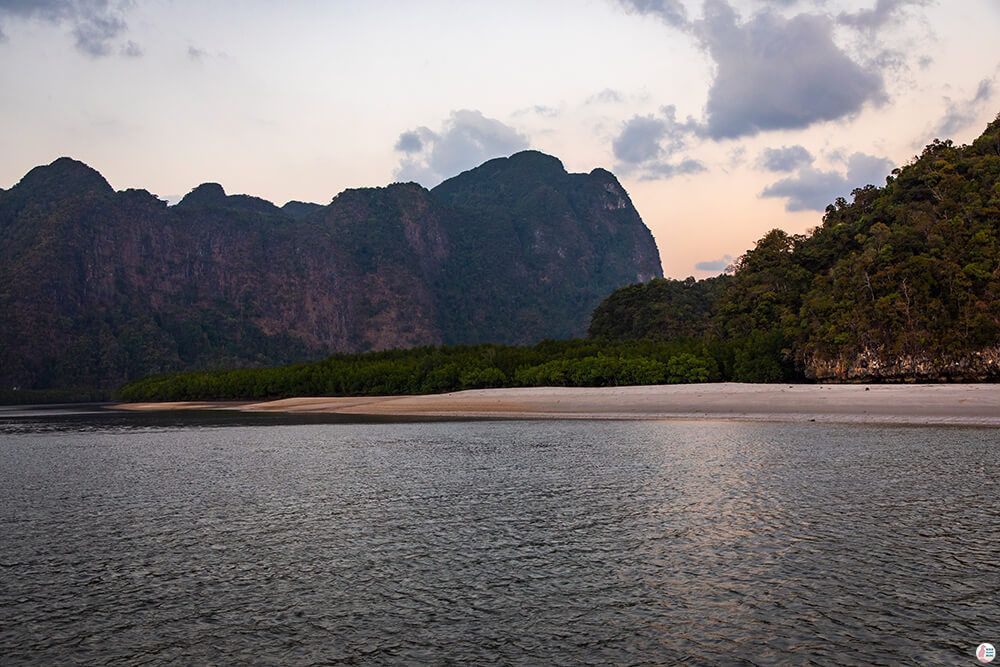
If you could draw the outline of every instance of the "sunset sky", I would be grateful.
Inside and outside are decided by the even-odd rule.
[[[774,226],[796,234],[820,223],[824,206],[866,183],[882,184],[890,170],[907,162],[935,137],[970,142],[1000,110],[1000,0],[620,0],[390,1],[0,0],[0,187],[9,188],[33,167],[64,155],[84,161],[102,173],[117,190],[138,186],[172,202],[203,181],[220,182],[228,192],[259,195],[280,205],[292,199],[325,203],[343,189],[415,180],[428,187],[488,159],[530,147],[557,156],[571,172],[603,167],[617,174],[656,239],[668,277],[713,276]]]

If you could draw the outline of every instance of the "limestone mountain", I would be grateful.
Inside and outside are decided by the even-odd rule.
[[[841,197],[827,207],[822,223],[806,235],[792,235],[773,229],[735,263],[733,275],[710,281],[657,281],[616,291],[596,310],[589,334],[597,338],[669,340],[684,336],[702,338],[715,349],[726,377],[744,381],[807,379],[842,381],[902,380],[945,381],[996,380],[1000,375],[1000,115],[969,146],[936,139],[908,164],[894,171],[881,186],[858,184],[850,202]]]
[[[172,208],[145,190],[115,191],[96,170],[66,157],[30,171],[17,185],[0,192],[0,388],[109,387],[150,373],[228,366],[260,366],[318,359],[332,353],[487,341],[516,344],[583,335],[593,307],[616,287],[661,276],[658,252],[651,235],[613,174],[598,168],[589,174],[568,174],[556,158],[528,151],[489,162],[428,190],[412,183],[343,191],[326,206],[293,201],[280,208],[258,197],[227,194],[219,184],[203,183]]]

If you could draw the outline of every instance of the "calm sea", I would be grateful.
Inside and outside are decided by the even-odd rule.
[[[765,665],[772,664],[974,664],[979,642],[1000,643],[1000,430],[689,421],[453,421],[390,423],[225,414],[108,416],[73,410],[0,412],[0,664],[497,664],[540,665],[605,664]]]

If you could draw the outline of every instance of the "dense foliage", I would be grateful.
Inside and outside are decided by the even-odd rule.
[[[715,306],[728,281],[728,275],[699,281],[691,278],[682,281],[658,278],[646,283],[633,284],[617,290],[595,309],[588,332],[590,338],[672,340],[680,338],[704,336],[709,329]]]
[[[726,342],[736,349],[758,350],[762,355],[737,354],[733,364],[758,377],[813,377],[837,379],[983,379],[1000,373],[1000,116],[969,146],[956,146],[950,141],[935,140],[912,163],[894,171],[882,188],[870,185],[853,190],[851,203],[841,198],[828,207],[820,226],[807,235],[792,235],[773,229],[737,262],[733,275],[721,283],[664,281],[617,290],[595,313],[591,333],[619,338],[669,338],[679,334]]]
[[[316,363],[261,369],[246,369],[184,373],[156,376],[131,383],[122,388],[119,395],[125,401],[224,399],[259,399],[298,396],[379,395],[435,393],[480,388],[530,386],[606,386],[717,381],[724,378],[730,352],[723,346],[708,347],[698,341],[684,340],[668,342],[634,341],[613,342],[576,340],[548,340],[529,347],[491,345],[427,347],[356,354],[338,354]]]

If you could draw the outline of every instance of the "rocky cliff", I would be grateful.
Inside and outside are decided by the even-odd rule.
[[[1000,376],[1000,346],[955,354],[936,356],[928,354],[904,355],[892,355],[871,350],[864,350],[850,357],[831,359],[818,356],[808,359],[807,377],[818,381],[835,382],[962,382],[993,381]]]
[[[651,235],[613,174],[599,169],[587,174],[568,174],[557,159],[530,151],[486,163],[429,191],[413,183],[344,191],[325,206],[292,201],[282,207],[248,195],[227,195],[219,184],[202,184],[172,208],[144,190],[115,191],[96,170],[66,157],[31,171],[13,188],[0,192],[0,388],[109,387],[150,373],[223,366],[267,365],[315,359],[336,352],[475,342],[530,343],[544,338],[583,335],[592,308],[616,287],[661,275],[658,252]]]

